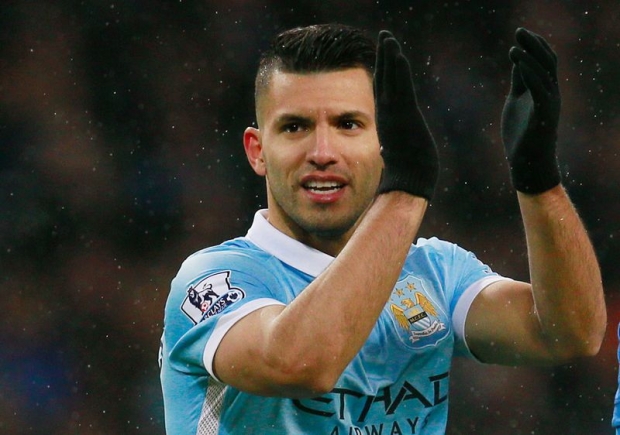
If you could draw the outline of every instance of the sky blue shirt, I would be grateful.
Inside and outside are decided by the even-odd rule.
[[[343,435],[372,434],[403,434],[444,435],[447,421],[449,373],[454,353],[472,357],[464,340],[465,317],[473,299],[486,285],[504,278],[493,272],[471,253],[453,244],[435,239],[420,239],[412,246],[391,296],[366,342],[347,367],[330,393],[317,398],[300,400],[261,397],[242,392],[219,381],[213,374],[213,360],[217,347],[228,330],[244,316],[265,306],[291,303],[335,258],[300,243],[277,230],[265,219],[265,211],[258,211],[247,235],[195,253],[186,259],[172,283],[165,310],[164,331],[160,356],[167,435],[288,434]]]

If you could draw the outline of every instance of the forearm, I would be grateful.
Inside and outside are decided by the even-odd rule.
[[[365,342],[390,295],[423,217],[427,204],[426,200],[399,192],[392,192],[378,197],[363,219],[345,248],[325,272],[310,285],[289,305],[274,320],[269,331],[269,345],[265,353],[277,358],[291,371],[318,381],[318,389],[329,389],[329,385],[337,380],[341,373]]]
[[[530,275],[537,317],[540,324],[541,332],[551,351],[559,357],[597,353],[602,340],[606,323],[606,314],[601,275],[596,257],[590,241],[579,217],[562,186],[558,186],[542,194],[536,195],[518,194],[526,235],[530,268]]]

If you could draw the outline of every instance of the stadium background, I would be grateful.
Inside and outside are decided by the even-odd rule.
[[[560,133],[560,158],[566,186],[588,227],[602,265],[610,315],[610,327],[599,357],[557,368],[501,368],[460,361],[454,363],[449,434],[612,434],[609,425],[617,376],[615,326],[620,319],[619,248],[620,123],[618,101],[620,86],[620,12],[617,1],[444,1],[335,0],[323,2],[231,1],[3,1],[0,11],[0,265],[2,289],[0,324],[0,434],[163,434],[163,416],[157,362],[163,308],[170,281],[186,254],[246,232],[256,207],[265,206],[263,182],[251,172],[242,151],[241,133],[253,120],[252,80],[259,52],[276,32],[292,26],[335,21],[366,27],[373,33],[385,27],[398,35],[412,64],[421,103],[439,146],[442,168],[437,194],[422,229],[422,236],[434,234],[470,249],[500,273],[527,280],[527,267],[521,226],[499,136],[500,112],[509,87],[510,65],[507,55],[516,28],[522,25],[547,37],[559,56],[563,110]]]

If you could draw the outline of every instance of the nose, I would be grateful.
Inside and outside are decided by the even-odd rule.
[[[323,168],[333,164],[337,161],[337,156],[338,156],[335,142],[329,127],[327,126],[317,126],[314,132],[312,147],[308,154],[308,159],[311,163],[320,168]]]

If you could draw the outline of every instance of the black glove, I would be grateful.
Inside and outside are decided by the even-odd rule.
[[[379,34],[374,82],[376,109],[377,129],[384,162],[384,168],[378,194],[396,190],[402,191],[431,200],[439,171],[438,157],[435,143],[418,106],[409,64],[401,51],[400,45],[390,32],[382,30]]]
[[[561,180],[556,154],[557,129],[560,115],[561,100],[557,77],[557,56],[542,37],[523,28],[516,30],[516,40],[518,44],[510,49],[509,56],[513,63],[511,88],[503,109],[501,124],[502,137],[510,167],[512,183],[516,190],[530,194],[541,193],[559,184]]]

